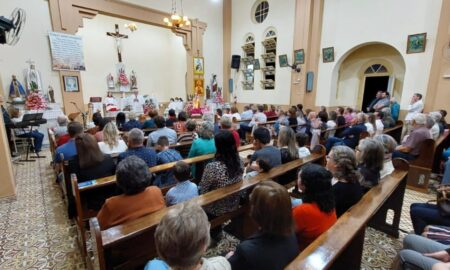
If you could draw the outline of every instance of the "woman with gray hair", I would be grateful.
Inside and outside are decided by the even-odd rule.
[[[349,146],[334,146],[327,156],[327,161],[326,168],[333,174],[332,185],[333,185],[332,189],[335,197],[336,209],[336,213],[338,217],[344,213],[361,199],[362,195],[362,190],[359,182],[361,178],[361,175],[358,171],[355,153]]]
[[[397,143],[390,135],[384,134],[380,134],[382,135],[376,135],[373,139],[379,142],[383,145],[384,151],[384,161],[383,168],[380,172],[380,178],[384,178],[386,176],[391,174],[395,169],[392,162],[392,154],[396,147],[397,147]]]
[[[135,156],[130,156],[117,164],[116,175],[116,180],[117,186],[121,189],[124,194],[112,197],[106,200],[97,216],[101,230],[106,229],[157,211],[165,207],[165,202],[161,190],[155,186],[149,186],[152,180],[152,176],[149,171],[146,163],[141,159]]]
[[[384,162],[384,149],[382,144],[378,141],[370,138],[365,138],[367,139],[360,140],[359,145],[355,149],[357,162],[359,163],[358,168],[363,177],[360,182],[364,192],[366,192],[371,188],[376,185],[377,185],[380,179],[380,172],[383,168]]]
[[[201,270],[231,270],[231,264],[223,257],[203,258],[205,252],[209,245],[210,239],[209,231],[210,225],[207,216],[203,210],[198,204],[192,203],[186,204],[181,204],[177,207],[170,210],[162,219],[155,231],[155,243],[158,254],[163,261],[156,259],[152,260],[146,265],[145,270],[169,269],[180,270],[196,269]]]
[[[214,141],[214,125],[210,122],[206,121],[202,123],[202,124],[198,132],[198,138],[194,140],[190,149],[188,156],[188,158],[209,154],[215,153],[216,149]],[[196,178],[196,165],[192,165],[192,175]]]

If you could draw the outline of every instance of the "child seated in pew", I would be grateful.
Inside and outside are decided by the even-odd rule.
[[[294,224],[291,212],[291,205],[287,190],[279,184],[273,181],[263,181],[254,188],[250,196],[250,217],[257,223],[259,230],[253,235],[239,244],[234,252],[230,252],[226,256],[231,264],[233,270],[247,269],[270,270],[280,270],[285,268],[299,253],[299,249],[294,231]]]
[[[299,158],[304,158],[310,155],[311,155],[311,153],[309,149],[306,146],[309,140],[309,138],[308,134],[304,133],[297,133],[296,135],[296,139],[298,147],[298,152]]]
[[[256,160],[252,162],[251,162],[250,166],[245,168],[243,178],[246,180],[259,174],[260,173],[269,172],[271,168],[272,168],[268,162],[263,159],[260,158]],[[247,158],[250,160],[251,160],[251,155]]]
[[[178,151],[169,148],[169,141],[166,136],[162,136],[158,138],[155,146],[155,150],[158,151],[157,156],[157,165],[165,164],[168,163],[181,160],[183,159]],[[161,187],[167,186],[175,183],[176,181],[173,176],[172,170],[167,170],[156,174],[155,181],[152,183],[155,185]]]
[[[152,176],[145,161],[136,156],[128,156],[117,165],[116,176],[116,182],[118,187],[122,190],[124,194],[108,198],[97,215],[97,217],[101,230],[105,230],[111,227],[130,221],[157,211],[165,207],[165,202],[161,190],[157,187],[148,185],[152,182]]]
[[[176,186],[170,188],[165,197],[166,202],[167,206],[169,206],[184,202],[198,196],[198,188],[196,184],[190,181],[191,177],[191,170],[190,166],[186,163],[182,161],[178,161],[174,166],[172,170],[173,171],[173,175],[177,182]]]
[[[210,225],[207,215],[199,205],[194,203],[179,204],[176,208],[170,210],[162,219],[155,231],[155,244],[159,257],[163,260],[155,259],[148,262],[144,270],[158,270],[181,269],[216,270],[231,270],[230,264],[225,258],[220,256],[208,258],[205,258],[204,255],[210,243],[210,234],[209,236]]]

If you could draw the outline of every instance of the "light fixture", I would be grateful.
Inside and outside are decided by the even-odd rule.
[[[172,0],[172,9],[170,18],[164,18],[164,22],[168,27],[172,27],[179,28],[185,26],[189,26],[191,23],[188,17],[183,15],[183,5],[182,0],[180,0],[180,4],[181,14],[180,16],[177,12],[177,0]]]
[[[136,31],[138,29],[136,24],[133,22],[132,23],[126,24],[124,24],[124,27],[128,29],[132,32]]]

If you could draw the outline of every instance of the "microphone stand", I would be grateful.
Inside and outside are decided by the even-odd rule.
[[[83,128],[86,129],[87,129],[87,113],[82,111],[77,105],[75,102],[71,102],[81,114],[83,123]]]

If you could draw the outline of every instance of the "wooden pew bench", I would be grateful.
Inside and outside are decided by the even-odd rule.
[[[408,165],[406,161],[402,160],[396,160],[394,162],[396,169],[392,174],[382,179],[379,184],[366,193],[360,201],[341,216],[333,226],[319,237],[297,256],[298,257],[286,267],[287,270],[308,269],[345,269],[347,270],[360,269],[361,262],[364,243],[364,236],[367,225],[398,238],[398,231],[403,201],[408,170]],[[387,213],[391,208],[394,212],[394,217],[391,225],[386,222]]]
[[[126,223],[101,231],[97,219],[95,218],[90,219],[90,226],[94,249],[94,255],[96,259],[96,264],[102,269],[142,269],[146,262],[157,255],[154,243],[154,232],[161,219],[175,205],[154,213]],[[315,153],[303,160],[299,159],[282,165],[273,169],[269,172],[260,174],[254,177],[229,186],[218,189],[199,196],[191,200],[205,206],[214,203],[228,196],[240,193],[246,190],[250,190],[261,181],[278,177],[286,172],[300,167],[305,164],[312,162],[324,163],[325,153],[323,148],[321,153]],[[210,221],[212,227],[218,226],[231,219],[235,220],[238,225],[241,237],[247,237],[254,233],[257,228],[251,219],[248,214],[249,208],[247,203],[235,211],[219,217]]]
[[[106,199],[112,196],[121,194],[120,193],[116,186],[116,180],[115,175],[102,178],[87,183],[78,183],[75,174],[68,176],[68,174],[64,177],[67,179],[71,179],[71,186],[66,188],[73,193],[72,203],[75,205],[77,211],[76,222],[77,222],[78,238],[83,255],[86,255],[85,234],[86,223],[90,217],[95,217]],[[204,164],[214,158],[215,154],[209,154],[192,158],[184,159],[183,161],[189,164]],[[148,169],[152,173],[157,173],[166,171],[172,169],[177,162],[173,162],[151,167]],[[253,149],[253,145],[247,145],[239,148],[239,151],[246,151]],[[165,195],[170,188],[175,185],[171,185],[166,187],[161,188],[163,194]]]
[[[410,168],[409,170],[407,187],[414,190],[426,193],[428,192],[428,186],[431,174],[434,164],[439,163],[441,159],[442,151],[445,145],[448,145],[449,141],[449,133],[447,130],[444,134],[439,137],[436,141],[432,139],[428,139],[423,142],[420,148],[420,153],[418,157],[414,160],[410,161]]]
[[[391,128],[385,128],[383,131],[383,133],[391,136],[396,140],[398,144],[401,144],[401,137],[403,126],[403,121],[399,121],[401,120],[397,121],[395,126]]]

